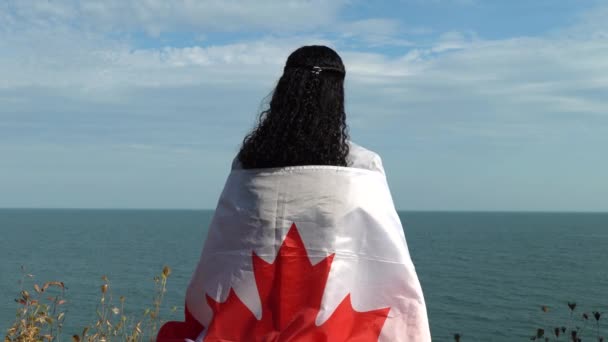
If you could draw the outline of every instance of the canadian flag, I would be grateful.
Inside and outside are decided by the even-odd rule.
[[[234,168],[228,178],[210,226],[204,248],[186,294],[185,321],[166,323],[158,333],[157,342],[182,341],[394,341],[431,341],[425,303],[419,281],[407,248],[404,232],[393,203],[382,165],[375,169],[327,166],[304,166],[270,169],[245,170]]]

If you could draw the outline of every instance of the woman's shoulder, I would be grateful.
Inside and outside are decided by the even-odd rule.
[[[348,167],[357,168],[380,172],[384,175],[384,170],[380,156],[376,153],[357,144],[349,140],[348,145],[349,143]],[[232,162],[231,169],[241,169],[242,167],[237,155]]]
[[[380,156],[376,153],[357,144],[349,140],[349,148],[348,165],[349,167],[365,169],[379,172],[384,173],[382,162]]]

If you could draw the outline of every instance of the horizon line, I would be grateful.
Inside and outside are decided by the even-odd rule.
[[[604,211],[592,210],[539,210],[535,209],[527,210],[503,209],[417,209],[396,209],[397,212],[446,213],[547,213],[562,214],[566,213],[577,214],[608,214],[608,210]],[[114,211],[215,211],[215,208],[175,208],[133,207],[129,208],[109,207],[0,207],[0,210],[67,210]]]

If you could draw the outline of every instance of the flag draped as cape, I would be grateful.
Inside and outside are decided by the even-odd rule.
[[[235,163],[219,200],[200,259],[187,291],[184,322],[170,322],[164,325],[158,335],[158,342],[181,341],[383,341],[389,342],[410,341],[423,342],[431,340],[425,303],[419,281],[407,248],[404,232],[395,208],[379,157],[371,152],[353,144],[351,151],[349,167],[325,166],[303,166],[267,169],[242,169]]]

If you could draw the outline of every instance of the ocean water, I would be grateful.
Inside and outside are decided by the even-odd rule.
[[[585,323],[580,317],[583,311],[605,311],[601,333],[608,338],[608,214],[557,213],[400,212],[410,250],[425,293],[434,341],[453,341],[453,333],[461,333],[464,341],[527,341],[540,326],[547,328],[570,323],[567,301],[576,301],[578,305],[573,317],[575,324],[583,327]],[[4,332],[14,318],[21,264],[35,276],[34,281],[61,280],[67,285],[68,311],[63,340],[95,321],[95,306],[98,301],[102,275],[108,275],[115,297],[125,296],[125,312],[138,314],[151,302],[154,286],[152,279],[166,264],[173,268],[166,296],[166,307],[178,306],[178,312],[171,318],[180,319],[185,289],[199,256],[212,211],[136,210],[78,210],[0,209],[0,327]],[[544,314],[540,309],[541,305],[549,305],[550,311]],[[594,321],[586,330],[596,329]]]

